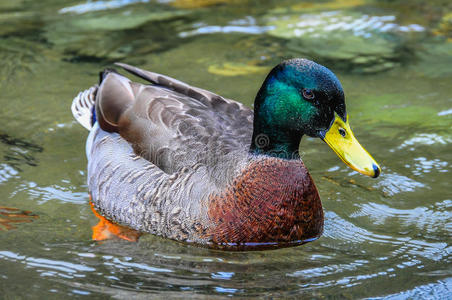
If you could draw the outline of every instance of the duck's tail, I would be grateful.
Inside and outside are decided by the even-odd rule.
[[[98,86],[97,84],[86,90],[81,92],[74,98],[71,106],[71,110],[74,117],[82,126],[89,130],[91,130],[96,120],[95,115],[95,110],[94,110],[96,94],[97,92]]]
[[[111,132],[117,132],[117,122],[122,112],[130,106],[134,101],[134,95],[130,85],[130,80],[120,74],[114,69],[107,68],[100,73],[100,78],[99,83],[86,90],[79,93],[73,100],[71,110],[76,120],[86,129],[91,130],[97,121],[103,130]],[[96,104],[96,98],[98,98],[99,103]],[[108,92],[105,94],[105,89]],[[98,115],[95,114],[97,110]]]

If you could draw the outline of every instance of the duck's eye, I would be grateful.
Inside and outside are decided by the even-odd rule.
[[[338,130],[340,135],[343,137],[347,136],[346,135],[346,133],[345,129],[341,128],[339,128],[339,130]]]
[[[304,99],[309,100],[311,100],[315,98],[314,92],[310,89],[303,89],[302,91],[302,95]]]

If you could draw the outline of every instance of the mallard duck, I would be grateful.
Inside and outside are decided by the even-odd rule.
[[[322,206],[317,189],[308,171],[300,158],[298,149],[302,136],[318,137],[327,143],[345,163],[358,172],[373,177],[380,175],[380,167],[355,138],[349,126],[342,86],[336,76],[326,67],[305,59],[291,59],[281,63],[271,70],[257,94],[253,110],[237,102],[166,76],[121,63],[115,65],[151,83],[142,84],[131,81],[113,69],[107,69],[101,73],[100,84],[80,93],[73,101],[72,110],[76,119],[90,131],[86,145],[88,164],[88,185],[94,209],[107,220],[138,231],[214,248],[233,249],[249,249],[293,246],[317,239],[322,234],[324,218]]]

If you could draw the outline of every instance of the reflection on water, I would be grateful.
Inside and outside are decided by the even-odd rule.
[[[0,231],[0,294],[6,299],[19,297],[40,299],[68,297],[117,298],[223,298],[227,296],[289,298],[376,298],[403,299],[422,298],[448,299],[452,293],[451,255],[452,203],[449,178],[451,162],[451,53],[450,1],[413,1],[408,8],[400,1],[337,0],[320,2],[287,0],[262,2],[228,0],[120,0],[100,1],[66,0],[36,2],[4,1],[0,3],[0,87],[1,120],[0,147],[0,221],[13,227]],[[295,56],[304,56],[324,63],[337,74],[344,86],[351,123],[358,138],[383,166],[382,175],[374,181],[349,170],[322,142],[308,138],[303,139],[300,152],[318,187],[325,211],[325,233],[319,240],[294,248],[252,252],[226,252],[199,248],[146,234],[137,243],[118,241],[92,242],[91,227],[97,224],[88,203],[84,141],[88,133],[73,121],[69,110],[72,97],[98,80],[98,72],[116,59],[169,75],[251,105],[257,90],[269,69],[281,60]]]
[[[415,146],[418,145],[432,145],[436,144],[445,145],[452,143],[452,139],[450,138],[441,136],[437,134],[419,133],[421,134],[417,134],[413,137],[403,142],[398,148],[398,149],[402,149],[407,148],[411,151],[415,151],[416,150]]]
[[[86,3],[80,4],[73,6],[65,7],[59,10],[59,13],[65,14],[66,13],[74,13],[81,14],[94,11],[99,11],[119,8],[136,3],[146,3],[150,0],[112,0],[110,1],[89,1]]]
[[[386,175],[374,186],[382,190],[386,196],[393,196],[399,193],[404,192],[413,192],[417,189],[426,187],[424,183],[418,182],[405,176],[391,173],[389,173],[390,171],[388,170]]]
[[[4,163],[3,163],[1,164],[0,165],[0,183],[1,183],[5,182],[11,178],[15,177],[18,173],[18,171],[9,165]]]
[[[414,159],[415,163],[414,162],[413,174],[416,175],[420,175],[423,173],[429,173],[433,170],[443,173],[448,172],[448,162],[444,161],[442,161],[439,159],[428,160],[427,158],[423,157],[418,157]]]
[[[384,298],[385,299],[393,300],[398,299],[440,299],[444,298],[445,299],[452,294],[452,278],[446,278],[448,279],[438,281],[434,283],[426,285],[422,285],[410,290],[404,291],[402,293],[389,295]],[[377,299],[383,299],[383,298],[374,298]]]
[[[369,39],[372,37],[372,33],[383,32],[422,32],[426,30],[419,24],[410,24],[406,26],[402,26],[392,22],[396,20],[396,17],[391,15],[383,16],[375,16],[363,15],[357,16],[344,14],[339,11],[333,11],[329,12],[322,12],[315,14],[303,14],[298,17],[298,22],[287,24],[288,34],[292,33],[296,38],[306,34],[313,34],[315,37],[330,36],[331,32],[348,31],[357,36],[362,36]],[[269,18],[271,22],[278,22],[278,18]],[[286,17],[282,17],[282,20],[290,20]]]
[[[425,31],[424,27],[418,24],[409,24],[405,25],[397,24],[396,17],[392,15],[372,16],[354,11],[334,11],[306,13],[304,9],[292,11],[278,16],[270,15],[267,19],[268,24],[273,26],[269,33],[274,36],[289,40],[289,48],[299,53],[316,57],[322,61],[333,61],[344,68],[352,69],[357,72],[368,73],[387,70],[398,66],[400,61],[407,58],[410,54],[402,48],[409,48],[409,41],[421,37]],[[329,45],[323,48],[322,45]]]
[[[196,29],[192,31],[186,32],[182,32],[178,35],[181,37],[188,37],[196,35],[207,34],[226,33],[224,34],[233,33],[259,34],[261,34],[273,28],[270,26],[255,26],[251,25],[247,26],[238,26],[231,25],[227,26],[201,26]]]

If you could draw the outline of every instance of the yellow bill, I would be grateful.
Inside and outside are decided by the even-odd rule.
[[[381,169],[379,166],[369,153],[362,147],[353,134],[348,122],[348,116],[346,123],[339,117],[337,115],[332,125],[324,135],[323,139],[348,166],[360,173],[375,178],[379,176]]]

